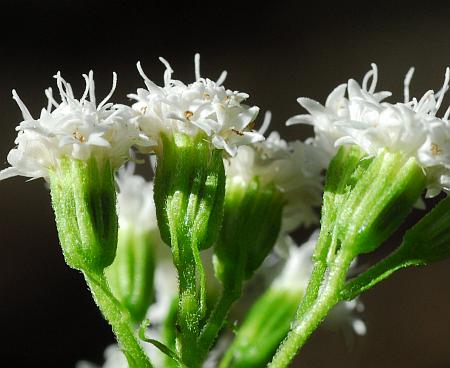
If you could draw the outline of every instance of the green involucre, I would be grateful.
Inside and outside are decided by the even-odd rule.
[[[352,248],[354,255],[373,251],[397,229],[411,211],[426,186],[426,179],[422,169],[414,158],[405,158],[401,154],[382,151],[373,158],[339,210],[339,215],[336,225],[336,229],[340,244],[345,243]]]
[[[116,194],[113,173],[108,159],[103,160],[92,158],[86,161],[64,158],[59,160],[59,167],[50,173],[50,187],[53,207],[60,241],[66,262],[72,268],[99,272],[112,263],[116,253],[117,242],[118,222],[116,210]]]
[[[195,137],[180,133],[175,133],[171,136],[161,134],[162,153],[158,155],[155,178],[154,197],[156,206],[158,223],[162,238],[168,245],[172,244],[171,222],[177,227],[178,236],[195,240],[198,249],[205,249],[211,246],[214,242],[220,229],[223,215],[223,200],[225,188],[225,176],[222,155],[222,151],[212,148],[210,143],[201,134]]]
[[[285,203],[282,195],[274,184],[262,185],[256,176],[248,183],[235,182],[229,181],[226,188],[224,211],[224,218],[222,230],[214,248],[214,264],[216,275],[225,288],[234,288],[236,284],[240,290],[242,282],[250,278],[271,251],[278,237],[280,229],[283,209]]]

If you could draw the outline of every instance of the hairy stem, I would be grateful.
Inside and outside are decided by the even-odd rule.
[[[130,368],[151,368],[152,366],[149,359],[144,352],[134,332],[133,323],[129,314],[121,305],[118,300],[114,297],[109,288],[107,282],[103,273],[99,272],[84,272],[85,279],[91,291],[93,297],[97,305],[105,318],[111,325],[121,348],[127,359]]]
[[[317,298],[307,311],[302,315],[298,316],[294,322],[293,326],[285,339],[280,346],[268,367],[275,368],[282,368],[287,367],[298,351],[305,343],[309,337],[326,316],[331,308],[339,301],[339,292],[345,280],[345,276],[347,272],[351,259],[351,255],[344,251],[340,251],[330,267],[329,272],[322,287],[322,289]]]
[[[198,349],[199,361],[203,361],[208,353],[211,349],[224,324],[230,310],[233,304],[241,296],[241,287],[236,286],[231,290],[225,287],[222,291],[222,294],[206,323],[202,331],[198,340]]]

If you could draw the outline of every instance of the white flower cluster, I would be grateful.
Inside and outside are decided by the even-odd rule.
[[[288,232],[292,231],[301,224],[308,225],[319,222],[315,208],[320,206],[323,188],[322,187],[323,178],[322,173],[324,154],[321,150],[314,146],[300,141],[287,142],[280,137],[279,133],[274,131],[264,141],[245,146],[239,147],[236,157],[230,157],[225,160],[225,165],[227,180],[236,183],[242,182],[244,185],[257,176],[263,184],[275,184],[283,195],[286,202],[283,213],[282,230]],[[267,127],[270,114],[263,127]],[[262,133],[264,129],[259,131]]]
[[[263,140],[263,136],[251,130],[251,126],[258,114],[259,108],[255,106],[250,107],[242,103],[249,96],[244,93],[225,89],[222,85],[226,75],[224,71],[217,82],[200,76],[199,55],[195,55],[195,71],[196,81],[187,85],[178,80],[172,79],[173,70],[165,59],[159,58],[166,67],[163,87],[158,86],[145,75],[139,63],[137,65],[139,71],[144,80],[147,89],[138,89],[137,93],[128,95],[131,98],[137,101],[132,107],[139,115],[137,119],[140,128],[149,136],[157,140],[161,132],[169,132],[178,131],[193,135],[203,132],[210,137],[214,146],[219,149],[224,149],[231,155],[235,155],[239,145],[252,143]]]
[[[299,247],[288,235],[285,242],[288,244],[288,252],[284,257],[286,261],[281,272],[273,281],[270,287],[276,290],[285,290],[289,292],[298,292],[303,294],[306,290],[313,267],[312,257],[319,233],[317,229],[307,241]],[[364,309],[362,302],[357,299],[349,302],[344,301],[337,304],[330,312],[325,321],[325,327],[332,329],[341,328],[347,341],[352,341],[353,332],[358,335],[365,335],[366,331],[366,326],[363,320],[358,317],[356,312],[361,313]]]
[[[55,170],[58,166],[58,160],[63,157],[69,157],[81,160],[86,160],[93,156],[109,158],[113,168],[117,169],[128,158],[130,149],[134,144],[145,145],[150,144],[149,139],[140,133],[129,121],[129,112],[125,109],[116,109],[108,101],[115,90],[117,78],[114,72],[113,77],[113,86],[109,94],[97,106],[94,92],[95,88],[92,71],[87,75],[83,75],[86,82],[86,88],[80,100],[75,99],[71,85],[64,80],[59,72],[55,76],[62,103],[57,103],[53,97],[51,87],[45,91],[48,100],[48,106],[42,110],[39,118],[35,120],[14,90],[13,96],[22,112],[24,120],[17,126],[18,134],[15,142],[17,147],[9,152],[7,160],[11,166],[0,172],[0,180],[19,175],[34,178],[48,178],[50,170]]]
[[[372,69],[365,76],[361,87],[355,80],[351,79],[345,84],[338,86],[329,96],[324,106],[313,100],[306,98],[299,98],[298,102],[310,113],[295,116],[288,120],[287,125],[299,123],[314,125],[315,135],[314,144],[324,149],[332,157],[336,151],[336,146],[343,144],[358,144],[368,155],[376,155],[380,150],[385,149],[392,152],[400,152],[407,157],[415,157],[426,173],[428,181],[428,196],[435,196],[443,189],[450,190],[450,124],[448,119],[450,112],[449,108],[441,119],[435,115],[440,108],[445,93],[449,87],[450,71],[447,67],[443,87],[436,93],[431,90],[426,92],[421,99],[409,98],[409,86],[414,69],[410,69],[406,76],[404,83],[404,102],[391,104],[382,100],[390,96],[390,91],[375,92],[377,81],[377,66],[372,63]]]

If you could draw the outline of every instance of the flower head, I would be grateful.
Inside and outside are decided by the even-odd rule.
[[[108,102],[115,89],[117,78],[114,72],[113,77],[113,86],[109,94],[98,104],[96,102],[93,75],[92,71],[87,75],[83,75],[86,82],[86,87],[82,96],[78,101],[74,96],[71,85],[64,80],[59,72],[55,76],[61,100],[61,104],[55,101],[51,87],[45,91],[48,101],[48,106],[42,109],[39,119],[34,119],[14,89],[13,96],[22,112],[24,120],[17,126],[18,134],[15,142],[17,146],[9,152],[7,160],[12,166],[0,172],[0,180],[19,175],[34,178],[42,177],[48,179],[49,171],[57,169],[59,159],[65,157],[81,160],[87,160],[92,157],[97,156],[109,159],[113,168],[117,170],[128,157],[130,147],[135,144],[146,145],[150,143],[129,121],[130,116],[128,110],[121,108],[114,108],[112,103]]]
[[[447,67],[443,86],[438,92],[428,91],[419,99],[409,97],[409,86],[414,69],[410,69],[405,78],[404,85],[404,102],[392,103],[383,101],[391,92],[375,92],[377,80],[377,66],[372,63],[372,70],[365,75],[362,86],[352,79],[336,88],[329,96],[324,107],[314,100],[299,97],[298,102],[310,113],[305,115],[298,115],[288,120],[287,124],[306,123],[314,126],[316,136],[313,140],[314,144],[321,147],[328,152],[331,158],[336,152],[336,146],[344,144],[357,144],[370,156],[376,155],[379,151],[384,149],[393,152],[400,152],[406,157],[414,157],[426,173],[428,182],[428,196],[434,196],[442,190],[450,190],[450,124],[448,119],[450,112],[449,108],[442,118],[435,117],[442,103],[443,97],[449,86],[450,71]],[[367,86],[371,79],[371,87]]]
[[[226,159],[225,164],[227,180],[235,184],[241,183],[245,185],[256,176],[264,184],[274,184],[282,194],[286,203],[284,207],[282,230],[291,231],[301,224],[309,225],[318,221],[315,209],[321,202],[323,178],[321,172],[323,165],[324,155],[322,151],[314,146],[300,141],[287,142],[280,137],[279,133],[274,131],[269,135],[265,141],[246,146],[239,147],[237,155]]]
[[[165,59],[159,58],[166,68],[164,75],[164,86],[160,87],[150,80],[145,74],[140,64],[137,64],[138,70],[145,82],[147,89],[138,89],[137,94],[130,94],[129,97],[137,101],[133,106],[134,110],[138,112],[137,119],[140,128],[150,137],[157,140],[161,132],[167,133],[177,131],[196,136],[200,132],[204,133],[210,138],[213,145],[219,149],[224,149],[231,155],[235,154],[239,145],[256,142],[264,139],[261,135],[250,129],[258,114],[259,108],[255,106],[251,107],[241,103],[248,98],[247,94],[226,89],[222,85],[227,73],[223,72],[216,82],[200,76],[199,55],[195,55],[195,72],[196,80],[192,83],[187,85],[180,81],[172,78],[173,69]]]

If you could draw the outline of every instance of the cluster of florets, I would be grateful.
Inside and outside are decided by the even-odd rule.
[[[390,103],[383,100],[392,94],[386,91],[375,92],[377,81],[377,66],[372,63],[372,70],[365,75],[362,86],[352,79],[336,88],[329,96],[324,106],[317,102],[308,98],[299,98],[298,102],[310,113],[295,116],[289,120],[288,124],[300,123],[314,125],[316,137],[312,140],[313,144],[328,152],[330,160],[336,151],[336,147],[343,144],[357,144],[368,154],[372,156],[384,149],[394,152],[400,152],[407,157],[414,157],[424,170],[428,180],[428,196],[434,196],[442,190],[450,190],[450,128],[448,119],[450,112],[449,108],[441,119],[436,116],[449,85],[450,69],[446,70],[444,85],[437,93],[431,90],[425,93],[421,99],[409,98],[409,86],[414,69],[410,69],[406,76],[404,84],[404,101],[400,103]]]
[[[0,172],[0,180],[13,176],[19,175],[34,178],[48,178],[49,172],[58,168],[58,159],[65,157],[81,160],[86,160],[92,157],[105,158],[109,159],[113,168],[118,169],[129,156],[129,148],[135,144],[145,145],[149,144],[149,139],[140,133],[130,121],[127,110],[114,108],[113,104],[108,102],[115,89],[117,77],[113,74],[113,86],[110,93],[97,106],[94,92],[95,88],[92,71],[87,75],[83,75],[86,81],[86,88],[80,100],[75,99],[70,83],[66,82],[58,71],[55,76],[61,100],[58,104],[52,94],[52,88],[45,90],[48,101],[48,106],[42,110],[39,118],[35,120],[14,90],[13,97],[18,104],[22,112],[24,120],[17,126],[18,134],[15,142],[18,147],[11,150],[8,156],[8,161],[11,167]]]
[[[283,213],[283,221],[282,228],[284,232],[289,232],[302,224],[307,226],[318,222],[317,209],[320,205],[323,190],[322,186],[323,151],[313,146],[299,141],[287,142],[280,137],[279,133],[274,131],[262,142],[239,147],[236,156],[227,158],[225,164],[227,179],[230,183],[247,185],[256,176],[264,186],[274,184],[281,193],[286,203]]]
[[[199,58],[196,54],[195,62],[196,78],[195,82],[187,85],[180,81],[172,78],[173,70],[165,59],[160,58],[166,67],[163,87],[158,86],[146,76],[138,62],[138,69],[145,82],[147,89],[138,89],[137,93],[128,95],[131,99],[138,101],[131,107],[139,113],[137,120],[139,126],[148,136],[157,138],[161,132],[169,133],[175,131],[180,131],[188,134],[195,135],[202,132],[211,139],[212,144],[219,149],[223,149],[231,155],[235,155],[239,145],[253,143],[264,139],[262,135],[250,129],[260,109],[256,106],[250,107],[242,103],[250,96],[245,93],[225,89],[222,84],[226,76],[225,71],[216,82],[200,76]]]

